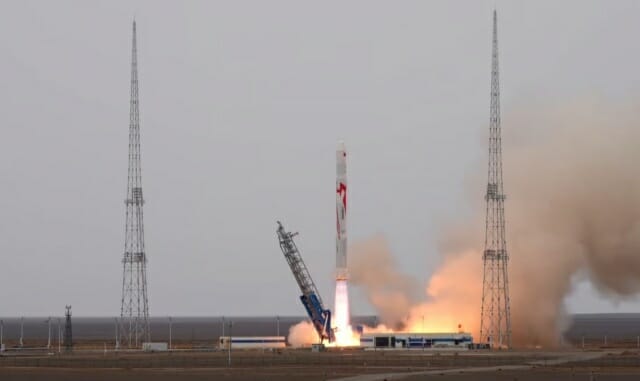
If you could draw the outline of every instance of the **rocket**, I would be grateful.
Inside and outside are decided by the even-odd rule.
[[[347,263],[347,244],[346,223],[347,201],[347,187],[346,164],[346,149],[343,141],[339,141],[336,151],[336,226],[337,230],[336,241],[336,280],[348,280]]]

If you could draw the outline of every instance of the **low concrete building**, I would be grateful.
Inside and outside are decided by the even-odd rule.
[[[142,342],[142,347],[143,351],[148,352],[159,352],[168,351],[168,344],[165,342],[144,342],[143,344]]]
[[[219,349],[228,349],[230,344],[232,349],[255,349],[278,348],[284,348],[286,345],[286,340],[284,336],[247,336],[241,337],[235,336],[231,337],[227,336],[219,337]]]
[[[369,349],[435,349],[439,348],[464,349],[469,349],[473,341],[472,337],[470,333],[423,333],[406,332],[402,333],[366,333],[360,336],[360,344],[362,348]]]

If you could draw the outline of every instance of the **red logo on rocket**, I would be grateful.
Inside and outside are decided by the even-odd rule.
[[[337,201],[342,203],[342,208],[338,207],[338,203],[336,210],[336,224],[338,239],[341,239],[340,224],[340,220],[344,221],[346,210],[346,186],[344,183],[340,183],[337,189]]]
[[[346,210],[346,186],[344,183],[340,183],[337,189],[337,192],[338,196],[342,202],[343,204],[344,209]]]

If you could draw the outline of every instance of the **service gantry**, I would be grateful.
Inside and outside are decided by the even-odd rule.
[[[333,342],[335,339],[334,332],[331,326],[331,311],[325,308],[319,293],[303,260],[293,239],[298,233],[287,232],[278,220],[278,227],[277,231],[280,247],[302,293],[300,299],[321,341]]]

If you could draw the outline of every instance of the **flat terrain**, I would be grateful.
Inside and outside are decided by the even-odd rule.
[[[528,370],[510,370],[491,372],[476,372],[459,374],[410,376],[402,379],[406,381],[429,381],[433,380],[446,381],[531,381],[546,380],[571,381],[635,381],[640,379],[640,369],[596,369],[592,370],[578,369],[554,368],[548,369],[537,368]]]
[[[62,381],[130,381],[225,380],[241,381],[258,380],[306,380],[310,381],[334,379],[351,375],[360,369],[333,369],[325,373],[317,368],[297,367],[289,368],[255,369],[138,369],[134,370],[114,369],[95,369],[9,368],[0,369],[0,379],[10,381],[26,381],[39,380]],[[400,374],[386,379],[390,380],[425,381],[438,380],[443,381],[525,381],[551,380],[565,381],[631,381],[640,379],[640,369],[593,369],[595,370],[558,368],[544,369],[540,368],[528,370],[510,370],[487,372],[477,372],[446,374],[404,376]],[[393,369],[379,369],[384,373]]]
[[[542,352],[495,352],[481,351],[477,352],[465,351],[458,352],[446,351],[437,352],[431,351],[365,351],[357,349],[349,350],[331,350],[320,353],[313,353],[309,350],[296,350],[290,349],[281,351],[237,350],[232,352],[231,361],[232,367],[248,368],[259,367],[295,367],[299,366],[336,367],[340,366],[370,368],[388,367],[417,368],[447,368],[522,364],[527,361],[549,362],[557,358],[557,354]],[[199,351],[181,351],[158,353],[85,351],[68,354],[47,354],[43,352],[14,352],[0,357],[0,367],[95,368],[119,368],[128,369],[151,368],[228,368],[229,362],[228,352],[222,351],[205,352]]]
[[[351,376],[360,370],[341,367],[324,370],[318,367],[272,367],[270,368],[231,368],[167,369],[77,369],[55,368],[0,368],[0,380],[15,381],[39,380],[62,381],[84,381],[88,380],[97,381],[166,381],[189,380],[197,381],[204,380],[231,380],[235,381],[264,380],[303,380],[314,381]],[[393,371],[394,369],[385,368],[380,371]]]
[[[58,355],[19,353],[0,357],[0,380],[16,381],[39,380],[57,381],[94,380],[138,380],[142,381],[189,380],[303,380],[307,381],[324,380],[373,381],[378,380],[441,380],[445,381],[498,380],[520,381],[537,380],[589,380],[640,380],[640,356],[638,352],[608,351],[567,351],[554,352],[532,351],[517,351],[442,352],[402,351],[368,352],[360,350],[340,350],[321,353],[299,350],[286,350],[281,352],[239,351],[232,353],[232,366],[228,367],[228,353],[222,352],[118,353],[109,352],[105,353],[89,352]]]

